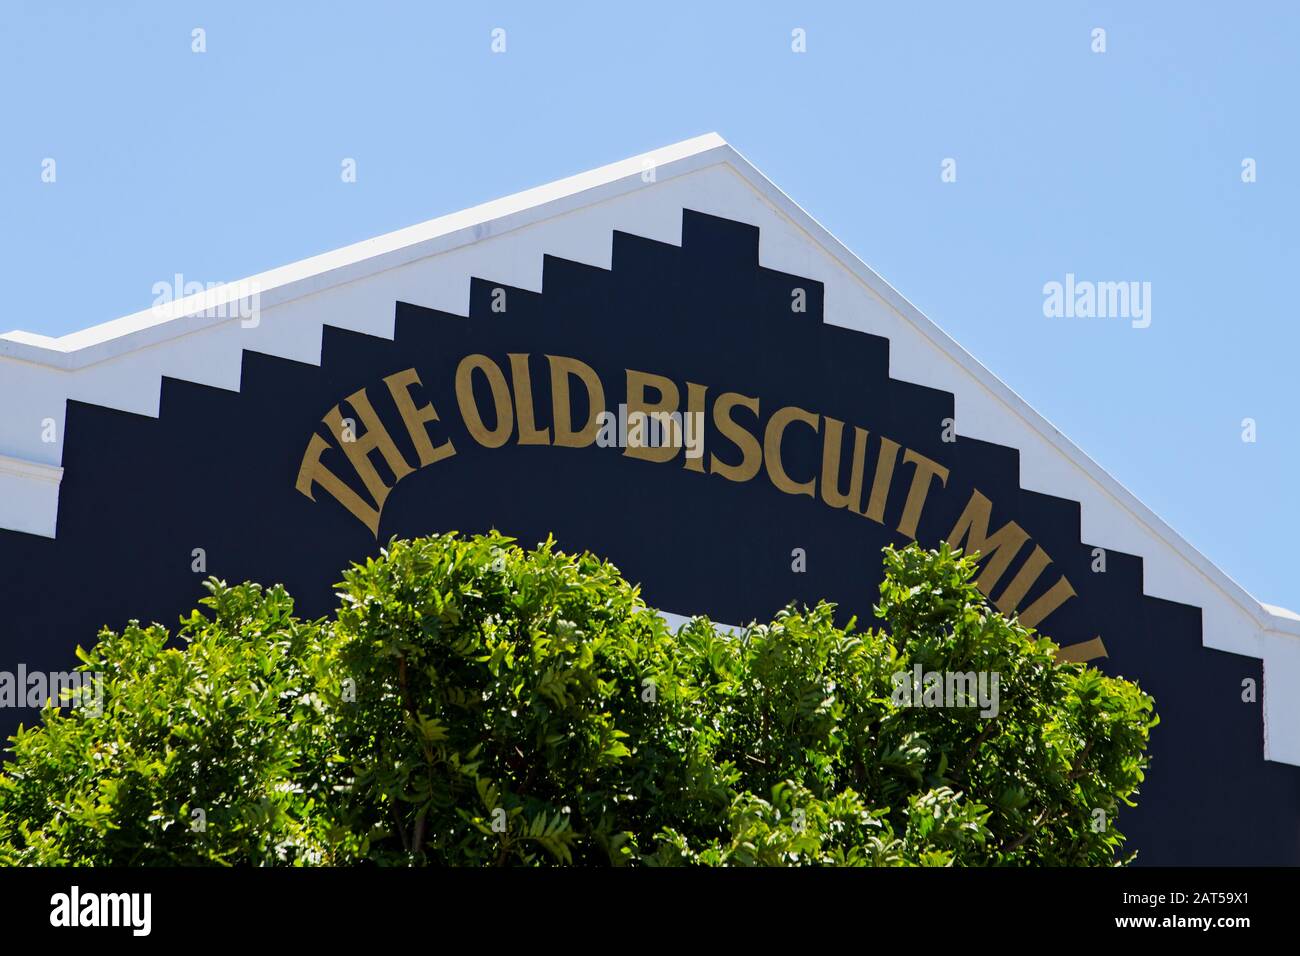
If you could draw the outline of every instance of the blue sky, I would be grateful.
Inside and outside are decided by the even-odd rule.
[[[714,129],[1161,516],[1261,600],[1300,608],[1300,585],[1291,558],[1300,522],[1295,483],[1300,461],[1296,392],[1297,318],[1287,284],[1298,275],[1300,7],[1242,8],[1186,3],[702,3],[608,4],[264,3],[266,2],[6,3],[0,9],[0,271],[9,311],[2,326],[60,335],[149,306],[153,283],[173,277],[228,281]],[[1151,282],[1151,324],[1044,318],[1042,285],[1069,273],[1088,280]],[[340,182],[342,158],[357,159],[358,182]],[[490,52],[492,28],[506,29],[507,53]],[[207,53],[190,52],[193,28],[206,30]],[[956,159],[957,182],[941,183],[940,163]],[[806,30],[807,53],[791,52],[793,28]],[[40,181],[44,158],[56,159],[57,182]],[[1257,182],[1242,183],[1243,158],[1257,161]],[[1093,28],[1106,29],[1106,53],[1091,51]],[[1245,417],[1257,421],[1257,442],[1241,441]]]

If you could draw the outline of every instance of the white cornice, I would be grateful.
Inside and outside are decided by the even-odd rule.
[[[57,486],[61,481],[64,471],[63,467],[6,456],[0,454],[0,475],[10,476],[26,480],[51,483]]]
[[[744,163],[717,133],[704,135],[297,262],[60,337],[47,336],[16,330],[0,335],[0,356],[65,370],[73,370],[230,321],[220,315],[220,307],[240,298],[243,289],[256,288],[264,309],[505,233],[647,185],[732,158]]]

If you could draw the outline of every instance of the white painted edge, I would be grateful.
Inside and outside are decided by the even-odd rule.
[[[1263,604],[1209,560],[1015,392],[961,346],[766,177],[729,145],[739,171],[782,213],[872,291],[903,316],[940,350],[958,363],[1009,410],[1058,450],[1062,455],[1082,470],[1097,486],[1156,537],[1164,540],[1213,586],[1250,614],[1262,628],[1280,629],[1300,636],[1300,616],[1288,611],[1281,617]]]
[[[1293,621],[1300,621],[1300,614],[1285,608],[1261,602],[1261,606],[1271,615]]]
[[[230,321],[219,307],[257,290],[264,309],[577,210],[642,187],[649,169],[661,180],[723,163],[741,177],[769,204],[963,369],[1006,408],[1083,472],[1110,499],[1186,561],[1213,588],[1255,620],[1262,632],[1300,637],[1300,614],[1260,603],[1182,537],[875,272],[716,133],[710,133],[282,267],[58,338],[15,330],[0,337],[0,356],[65,371],[79,369]],[[58,485],[62,468],[5,457],[0,462],[0,475]],[[53,515],[46,531],[35,532],[53,536]]]
[[[64,470],[61,466],[56,466],[27,460],[0,454],[0,475],[10,476],[22,479],[52,483],[56,486],[60,484]]]
[[[229,321],[218,307],[237,301],[254,288],[264,309],[539,222],[650,184],[641,176],[652,168],[657,176],[678,176],[737,156],[716,132],[701,136],[297,262],[60,337],[47,336],[16,330],[0,335],[0,356],[65,370],[78,369]]]
[[[10,530],[50,538],[55,538],[57,519],[59,490],[64,469],[58,466],[24,460],[0,454],[0,498],[6,511],[6,526]]]

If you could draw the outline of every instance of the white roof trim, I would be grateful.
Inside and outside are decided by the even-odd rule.
[[[653,168],[658,176],[676,176],[720,162],[734,161],[748,165],[714,132],[647,153],[287,265],[206,292],[174,300],[163,307],[148,309],[57,338],[16,330],[0,336],[0,355],[64,370],[77,369],[231,320],[201,314],[239,298],[242,289],[257,289],[263,309],[491,237],[645,186],[642,174]]]
[[[61,482],[64,468],[4,455],[0,455],[0,475],[50,483],[57,485]]]
[[[1256,622],[1261,632],[1300,636],[1300,615],[1259,602],[1190,544],[856,256],[714,132],[272,270],[218,288],[56,338],[15,330],[0,337],[0,369],[6,359],[70,373],[233,320],[202,314],[255,288],[263,310],[562,215],[645,187],[649,169],[659,182],[717,165],[726,166],[808,238],[966,372],[1004,407],[1081,471],[1106,496],[1182,558],[1212,588]],[[62,470],[53,465],[0,457],[0,474],[57,483]],[[45,532],[53,535],[53,515]]]

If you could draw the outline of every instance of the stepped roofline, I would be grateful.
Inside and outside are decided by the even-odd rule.
[[[636,156],[250,276],[206,292],[176,299],[161,307],[147,309],[55,338],[15,329],[0,336],[0,356],[71,371],[230,320],[206,315],[239,298],[241,288],[256,285],[264,309],[296,298],[505,233],[544,219],[560,215],[646,184],[642,174],[653,168],[657,180],[722,162],[747,173],[786,203],[791,211],[807,216],[716,133],[709,133]]]
[[[956,395],[958,432],[1021,450],[1023,486],[1080,501],[1085,540],[1143,557],[1147,593],[1203,608],[1206,645],[1272,660],[1272,678],[1300,674],[1300,614],[1260,602],[1188,542],[818,223],[715,132],[710,133],[278,268],[66,335],[53,337],[17,330],[0,336],[0,399],[10,411],[0,429],[0,528],[54,537],[62,466],[63,408],[70,399],[156,416],[162,376],[238,390],[240,359],[245,348],[318,363],[320,324],[336,324],[332,316],[307,320],[302,309],[327,295],[360,293],[416,264],[438,259],[459,272],[464,288],[430,304],[465,314],[473,260],[456,258],[476,247],[510,250],[498,255],[501,270],[518,272],[517,285],[540,288],[541,258],[548,253],[608,265],[608,247],[613,228],[644,235],[654,223],[670,241],[674,216],[680,242],[680,211],[687,203],[717,206],[707,211],[760,225],[763,265],[800,275],[831,274],[871,300],[863,318],[843,318],[829,290],[826,320],[891,338],[891,377],[942,387]],[[223,308],[246,294],[255,287],[265,319],[256,337],[228,333],[240,323]],[[1274,717],[1300,727],[1300,702],[1283,704],[1273,694]],[[1300,764],[1300,734],[1293,734],[1275,758]],[[361,325],[361,330],[391,336],[392,314]],[[663,213],[648,214],[643,196],[657,195]],[[56,425],[54,442],[36,438],[48,420]],[[749,190],[745,200],[729,198],[737,180]]]

